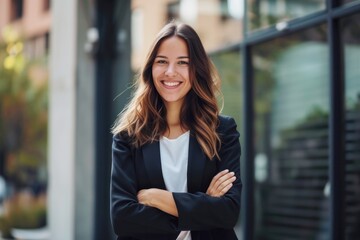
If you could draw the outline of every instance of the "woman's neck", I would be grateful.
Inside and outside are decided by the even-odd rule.
[[[163,134],[168,138],[176,138],[185,132],[188,131],[182,127],[184,126],[181,126],[180,115],[181,108],[179,105],[175,104],[168,104],[166,105],[167,111],[167,122],[169,129]]]

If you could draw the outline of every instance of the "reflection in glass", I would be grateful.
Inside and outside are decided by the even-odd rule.
[[[360,2],[360,0],[342,0],[341,2],[344,4],[352,2]]]
[[[241,128],[242,124],[242,120],[241,115],[243,107],[242,100],[242,87],[241,72],[242,74],[241,66],[242,68],[240,52],[238,48],[231,51],[222,52],[214,54],[211,54],[211,58],[215,65],[218,71],[221,78],[221,89],[223,94],[224,100],[224,105],[222,113],[230,116],[234,117],[236,122],[238,126],[238,130],[242,133]],[[220,100],[220,106],[221,104],[221,98]]]
[[[214,63],[217,69],[221,79],[221,88],[223,95],[223,100],[219,98],[219,105],[220,107],[223,101],[224,105],[221,113],[222,114],[230,116],[234,118],[237,124],[237,128],[240,133],[240,142],[242,147],[244,146],[243,137],[243,126],[242,122],[243,116],[242,117],[243,107],[243,101],[242,72],[242,67],[241,54],[238,46],[232,50],[224,51],[217,52],[210,55],[211,59]],[[240,227],[241,225],[240,220],[235,228],[235,230],[240,240],[241,232]],[[239,163],[243,164],[243,160]],[[245,168],[240,168],[243,170]]]
[[[345,117],[345,145],[346,163],[345,178],[346,192],[345,197],[346,225],[346,240],[351,240],[360,239],[360,63],[360,14],[357,14],[342,21],[342,32],[345,61],[345,104],[346,108]]]
[[[326,5],[326,0],[261,0],[247,0],[248,8],[248,30],[251,31],[261,28],[267,27],[275,24],[278,22],[285,21],[296,18],[305,16],[312,13],[325,9]]]
[[[308,30],[256,46],[253,49],[255,134],[254,138],[255,150],[255,224],[256,239],[266,240],[299,239],[329,239],[328,232],[328,206],[329,202],[328,153],[329,72],[328,60],[329,56],[326,34],[326,27],[322,25]]]

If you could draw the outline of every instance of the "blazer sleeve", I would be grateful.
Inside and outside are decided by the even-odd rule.
[[[241,150],[239,140],[240,135],[236,129],[236,124],[233,118],[225,118],[218,131],[222,140],[221,148],[219,154],[221,159],[215,161],[218,161],[219,171],[226,169],[235,172],[236,180],[231,188],[223,197],[212,197],[203,192],[189,193],[173,193],[173,195],[179,215],[179,229],[184,230],[206,230],[216,228],[222,228],[229,229],[234,227],[238,219],[240,211],[240,205],[242,184],[240,177],[240,160]]]
[[[176,218],[155,208],[148,207],[142,204],[138,203],[137,196],[138,188],[136,178],[134,161],[127,138],[119,134],[113,136],[112,154],[111,187],[110,191],[111,211],[111,217],[113,229],[118,236],[125,236],[140,237],[149,234],[177,234],[180,232],[177,229],[178,222]]]

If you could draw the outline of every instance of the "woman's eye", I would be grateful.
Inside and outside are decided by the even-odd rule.
[[[188,62],[186,61],[179,61],[178,64],[181,65],[188,65]]]
[[[164,60],[157,60],[156,63],[161,64],[165,64],[168,63]]]

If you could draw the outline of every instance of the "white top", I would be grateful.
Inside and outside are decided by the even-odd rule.
[[[174,139],[169,139],[165,137],[160,138],[160,152],[162,172],[164,179],[165,185],[168,191],[173,192],[187,192],[187,174],[188,160],[189,146],[190,132],[188,131]],[[182,231],[178,236],[177,240],[191,240],[191,236],[190,231]]]

